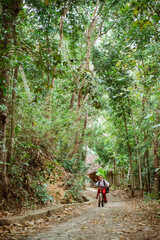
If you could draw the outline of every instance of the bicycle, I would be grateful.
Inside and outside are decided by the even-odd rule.
[[[102,187],[101,186],[100,191],[98,195],[98,207],[102,206],[103,208],[104,206],[104,202],[103,191],[104,187]]]

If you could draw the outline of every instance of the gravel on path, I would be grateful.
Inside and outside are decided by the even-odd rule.
[[[160,238],[149,223],[145,222],[139,222],[143,214],[143,213],[131,208],[127,201],[112,196],[112,193],[108,193],[108,203],[103,207],[98,208],[97,204],[97,200],[89,206],[85,206],[84,210],[82,211],[80,215],[68,219],[64,222],[56,223],[48,229],[42,231],[34,235],[27,237],[27,240],[90,240],[121,240],[150,240],[154,239],[159,240]],[[96,189],[90,189],[89,194],[94,198],[96,194]]]

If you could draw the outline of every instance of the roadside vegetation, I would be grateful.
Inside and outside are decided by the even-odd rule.
[[[139,190],[141,196],[147,196],[148,199],[159,198],[160,190],[159,150],[160,116],[160,89],[159,74],[160,56],[159,39],[160,5],[159,1],[144,1],[88,0],[69,0],[63,1],[53,0],[0,0],[0,208],[19,208],[31,204],[42,204],[54,201],[56,197],[51,197],[47,187],[51,184],[56,185],[60,178],[64,193],[63,200],[82,201],[81,194],[86,177],[85,160],[88,146],[99,156],[98,160],[106,170],[110,167],[114,169],[115,181],[116,186],[116,175],[121,174],[123,186],[131,185],[131,193],[133,197],[135,189]]]

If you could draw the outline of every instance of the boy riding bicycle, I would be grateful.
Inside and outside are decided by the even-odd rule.
[[[106,190],[106,188],[109,188],[109,182],[108,182],[105,180],[104,180],[102,175],[100,175],[99,178],[99,180],[96,184],[97,188],[98,187],[100,188],[98,189],[96,198],[98,198],[99,193],[101,189],[102,188],[103,188],[102,192],[103,194],[104,202],[107,203]]]

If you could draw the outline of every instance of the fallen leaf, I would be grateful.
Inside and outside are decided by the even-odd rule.
[[[83,227],[80,229],[87,229],[87,227]]]

